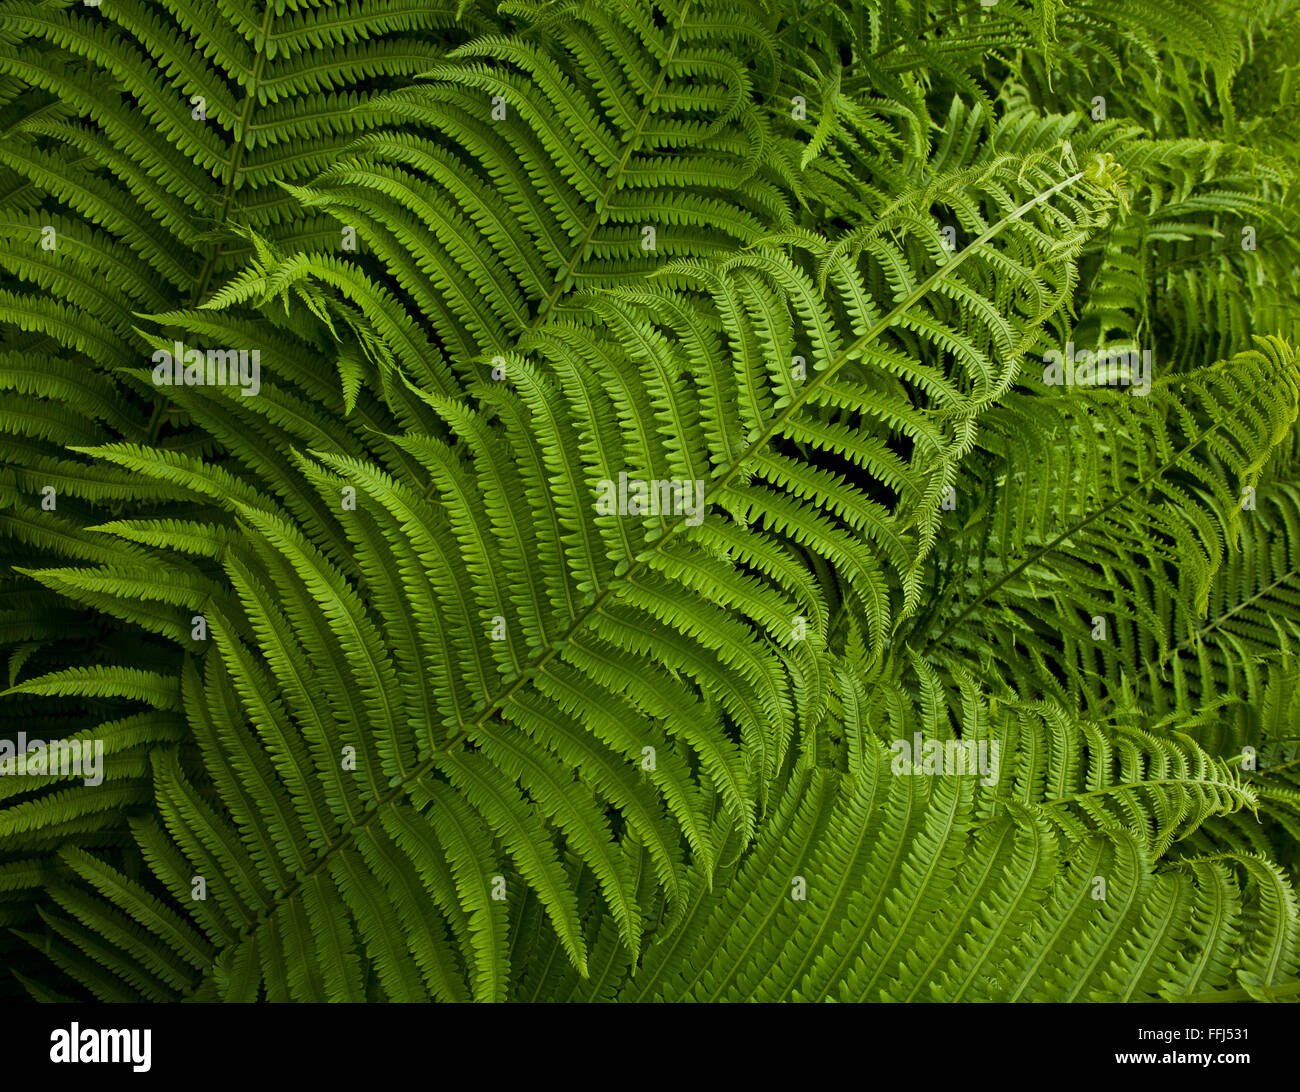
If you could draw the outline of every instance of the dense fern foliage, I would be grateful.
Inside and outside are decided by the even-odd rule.
[[[7,658],[0,754],[0,994],[46,1000],[1268,1000],[1300,997],[1300,243],[1300,5],[1292,0],[584,0],[490,4],[468,0],[0,0],[0,551],[0,640]]]

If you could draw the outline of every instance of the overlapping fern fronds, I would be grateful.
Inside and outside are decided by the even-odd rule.
[[[105,743],[103,784],[57,773],[0,778],[0,912],[17,985],[41,1000],[936,1000],[1286,998],[1297,990],[1295,644],[1300,635],[1294,298],[1296,149],[1267,122],[1294,100],[1294,61],[1267,67],[1296,19],[1287,1],[1247,18],[1234,3],[893,2],[724,5],[705,0],[481,6],[224,1],[212,18],[177,0],[6,4],[0,32],[0,216],[6,224],[0,323],[6,713],[31,733]],[[258,349],[260,387],[154,385],[149,354],[177,342]],[[1074,345],[1157,354],[1149,389],[1044,386],[1043,358]],[[984,771],[946,772],[890,757],[900,741],[985,757]],[[641,484],[661,500],[652,510],[618,507]]]

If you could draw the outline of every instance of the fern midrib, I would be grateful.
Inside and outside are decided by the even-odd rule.
[[[1070,930],[1079,908],[1083,903],[1087,888],[1083,885],[1078,885],[1069,901],[1060,904],[1066,912],[1059,914],[1055,924],[1046,935],[1038,937],[1037,952],[1024,966],[1014,990],[1004,999],[1011,1002],[1018,1001],[1033,982],[1043,964],[1052,956],[1057,955],[1057,947]],[[1090,865],[1086,861],[1080,871],[1081,875],[1093,875],[1098,873],[1103,858],[1102,843],[1094,842],[1091,847]]]
[[[1145,936],[1137,933],[1136,922],[1134,932],[1135,938],[1143,941],[1138,945],[1139,957],[1130,974],[1128,984],[1122,994],[1115,999],[1119,1002],[1124,1003],[1130,1002],[1151,968],[1157,965],[1157,958],[1160,954],[1161,942],[1169,938],[1171,928],[1176,920],[1176,911],[1178,907],[1177,892],[1169,898],[1165,906],[1157,929]]]
[[[1187,776],[1181,777],[1142,780],[1135,782],[1116,783],[1097,790],[1044,800],[1040,806],[1050,808],[1102,796],[1121,794],[1138,790],[1152,786],[1208,786],[1215,789],[1226,788],[1244,789],[1244,786],[1234,782],[1222,781],[1207,782],[1202,778]]]
[[[938,637],[928,643],[927,649],[943,643],[966,618],[1000,589],[1042,558],[1053,552],[1065,541],[1107,513],[1123,504],[1180,464],[1184,457],[1230,421],[1226,417],[1201,432],[1166,463],[1158,467],[1122,494],[1063,531],[1050,541],[1031,553],[1019,564],[981,592],[948,624]]]
[[[680,27],[685,21],[695,0],[687,0],[683,7],[656,84],[645,101],[615,169],[588,222],[582,238],[572,248],[551,291],[538,308],[533,318],[518,336],[516,344],[537,331],[549,319],[555,305],[565,291],[566,282],[577,275],[577,268],[582,260],[582,255],[606,217],[610,200],[622,182],[624,172],[640,142],[646,121],[664,86],[668,65],[674,57],[680,41]],[[431,480],[423,494],[424,501],[431,499],[437,480]]]
[[[1205,625],[1167,653],[1163,662],[1168,663],[1179,653],[1187,650],[1209,633],[1219,628],[1235,615],[1278,587],[1300,578],[1300,567],[1294,567],[1249,597]]]
[[[257,105],[257,93],[267,59],[265,45],[257,53],[250,81],[242,106],[239,120],[232,134],[235,144],[228,166],[229,173],[222,193],[220,210],[218,216],[218,228],[226,227],[234,195],[235,183],[240,173],[244,152],[247,145],[245,138],[252,117]],[[219,243],[214,241],[209,249],[191,305],[205,297],[215,266],[216,257],[219,251]],[[260,35],[264,43],[268,40],[275,17],[275,4],[270,0],[266,0]]]
[[[913,847],[925,836],[929,819],[937,812],[942,823],[941,831],[935,836],[933,848],[923,866],[918,869],[919,877],[914,884],[910,904],[897,923],[884,919],[885,929],[892,928],[893,935],[884,950],[873,952],[875,966],[867,980],[856,987],[859,1001],[870,1001],[870,992],[887,968],[894,972],[898,969],[893,963],[895,954],[901,945],[910,944],[914,938],[908,935],[907,929],[927,908],[923,899],[931,890],[932,880],[942,875],[942,869],[948,862],[945,852],[955,841],[958,852],[967,844],[969,826],[963,826],[969,815],[969,800],[964,800],[959,786],[952,794],[947,814],[940,808],[936,808],[933,795],[928,802],[926,823],[921,826],[912,842]],[[862,930],[864,950],[871,950],[871,936]],[[879,936],[880,923],[871,922]],[[905,961],[906,950],[900,958]],[[934,892],[937,899],[942,893]]]
[[[925,297],[978,247],[1001,232],[1004,228],[1082,177],[1083,172],[1078,172],[1018,207],[1005,218],[992,225],[971,244],[938,269],[876,323],[846,347],[815,380],[809,383],[753,442],[732,460],[730,467],[707,489],[701,502],[701,510],[707,510],[710,498],[725,490],[749,459],[762,451],[770,440],[821,386],[835,376],[853,355],[891,327],[896,319]],[[577,617],[556,643],[548,646],[535,665],[520,674],[507,690],[459,735],[448,740],[447,752],[473,729],[481,727],[485,718],[493,713],[518,690],[531,674],[540,672],[563,644],[569,641],[620,587],[632,584],[634,576],[648,565],[645,557],[633,560],[623,575],[612,580],[585,611]],[[664,548],[687,523],[688,515],[683,514],[667,527],[649,554],[663,554]]]
[[[1300,981],[1277,986],[1257,987],[1252,991],[1241,988],[1232,988],[1210,991],[1194,995],[1175,995],[1166,999],[1172,1003],[1198,1003],[1258,1002],[1261,995],[1266,998],[1288,998],[1300,994]]]
[[[1067,1003],[1076,1001],[1089,982],[1101,967],[1106,965],[1106,960],[1122,934],[1127,934],[1130,927],[1130,919],[1139,906],[1151,896],[1151,888],[1141,889],[1141,879],[1145,878],[1136,851],[1133,855],[1133,872],[1137,881],[1128,886],[1119,911],[1105,926],[1101,939],[1090,957],[1086,958],[1076,974],[1073,988],[1061,999]],[[1080,897],[1087,886],[1080,885]]]
[[[710,993],[695,998],[705,1003],[720,1003],[724,993],[744,970],[752,968],[751,953],[765,941],[767,928],[780,914],[784,907],[783,900],[779,897],[774,900],[756,899],[737,908],[737,918],[745,923],[748,935],[742,948],[731,956],[729,970],[717,977]],[[819,832],[818,813],[827,800],[827,788],[821,784],[811,814],[811,820],[802,833],[798,846],[791,853],[787,845],[782,846],[786,859],[791,860],[796,868],[800,867],[799,862],[810,860],[816,848],[815,840]],[[709,964],[701,959],[694,976],[683,980],[679,987],[679,996],[684,997],[699,984],[705,972],[711,968]],[[730,931],[722,940],[719,951],[724,950],[732,935]],[[745,913],[754,906],[754,902],[758,902],[758,912],[750,916]],[[773,864],[779,863],[783,858],[779,852],[773,857]]]
[[[1214,899],[1212,921],[1212,928],[1206,928],[1203,933],[1207,937],[1223,936],[1226,923],[1231,917],[1225,907],[1226,902],[1220,885],[1212,883],[1201,888],[1207,887],[1212,891]],[[1199,985],[1211,968],[1214,951],[1212,944],[1203,944],[1195,961],[1192,965],[1185,989],[1189,990]],[[1191,999],[1188,994],[1183,997],[1174,996],[1171,1000]]]
[[[779,967],[786,982],[770,1000],[777,1002],[789,1001],[804,982],[815,961],[817,955],[829,941],[834,940],[834,931],[839,925],[838,913],[843,916],[845,906],[855,890],[852,884],[859,878],[851,873],[850,868],[843,868],[816,930],[808,940],[802,955],[793,968],[788,970]],[[868,822],[858,828],[856,839],[847,852],[840,855],[840,859],[846,863],[859,861],[865,838],[875,833]],[[876,777],[871,786],[872,804],[863,812],[868,813],[875,808],[878,790],[882,787],[883,778]]]
[[[1036,830],[1031,864],[1022,873],[1013,898],[1007,899],[997,917],[997,924],[984,938],[982,955],[970,963],[965,977],[954,994],[946,999],[951,1002],[960,1002],[975,982],[979,974],[1011,928],[1013,916],[1008,907],[1021,907],[1027,894],[1032,889],[1038,867],[1044,856],[1044,837]],[[931,974],[940,967],[963,934],[962,928],[978,910],[985,893],[982,879],[972,886],[970,895],[960,915],[953,915],[951,928],[943,944],[936,947],[930,962],[916,979],[912,992],[903,999],[904,1003],[912,1002],[924,984],[929,983]],[[1000,841],[997,850],[988,854],[985,877],[992,875],[1002,846]],[[1008,821],[1000,837],[1005,838],[1008,833],[1014,834],[1014,826]],[[1010,863],[1014,867],[1014,851]]]
[[[236,179],[238,178],[246,145],[244,138],[246,128],[256,106],[256,96],[267,57],[265,45],[257,54],[238,124],[232,134],[235,144],[229,163],[229,175],[223,188],[217,222],[218,231],[227,225],[233,199]],[[204,263],[190,300],[190,307],[197,305],[207,293],[220,247],[219,241],[214,240],[208,248]],[[169,404],[167,399],[159,397],[155,402],[148,427],[148,446],[152,446],[157,442],[166,410]],[[275,4],[270,0],[266,1],[261,29],[262,41],[266,42],[275,18]]]
[[[1266,985],[1271,985],[1277,976],[1282,964],[1284,952],[1288,942],[1288,931],[1284,928],[1279,930],[1268,957],[1264,976]],[[1201,856],[1196,860],[1234,862],[1240,865],[1244,865],[1249,855],[1238,852],[1220,852]]]
[[[269,917],[280,904],[296,897],[305,883],[326,866],[332,853],[350,843],[375,820],[382,810],[408,795],[408,786],[434,771],[441,756],[450,755],[475,729],[480,729],[535,675],[541,673],[555,656],[622,586],[630,586],[634,577],[648,564],[645,558],[637,558],[621,576],[612,580],[554,643],[549,644],[471,723],[460,725],[463,730],[448,739],[443,749],[419,764],[372,806],[364,823],[347,829],[319,855],[318,861],[301,879],[271,902],[271,909],[258,917],[259,923]],[[1081,179],[1084,172],[1078,171],[1038,194],[989,227],[967,247],[955,254],[871,327],[843,349],[812,382],[808,383],[786,408],[750,446],[734,457],[728,470],[706,491],[700,511],[706,511],[710,497],[725,489],[749,459],[758,453],[799,408],[862,349],[889,329],[899,317],[924,298],[981,246],[998,235],[1008,226]],[[650,554],[661,552],[686,524],[687,513],[668,526]],[[196,982],[195,990],[207,979],[208,971]],[[241,931],[240,941],[246,940],[249,934]]]
[[[666,83],[668,68],[674,58],[680,42],[681,28],[686,21],[695,0],[686,0],[675,23],[674,32],[654,86],[644,103],[618,163],[588,222],[583,237],[573,248],[563,267],[563,279],[558,278],[552,291],[540,307],[521,337],[534,333],[545,320],[564,291],[567,282],[576,276],[577,268],[596,231],[603,225],[611,199],[622,184],[624,172],[634,153],[639,147],[645,125]]]

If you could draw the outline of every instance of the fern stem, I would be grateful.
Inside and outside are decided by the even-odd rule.
[[[1224,422],[1219,422],[1207,428],[1178,452],[1170,462],[1156,469],[1116,498],[1065,530],[1028,556],[1019,564],[981,592],[949,623],[937,638],[927,644],[927,648],[940,644],[979,606],[1006,584],[1017,577],[1033,564],[1056,549],[1061,543],[1108,512],[1125,502],[1178,465],[1185,456],[1221,427]]]
[[[980,0],[972,0],[972,2],[936,18],[914,34],[916,39],[946,25],[953,20],[979,10],[982,6]],[[902,46],[910,43],[911,37],[905,36],[897,39],[889,46],[877,51],[871,55],[871,60],[877,60],[885,56]]]
[[[266,60],[266,50],[264,45],[257,53],[247,92],[241,107],[241,114],[233,134],[235,143],[232,153],[217,220],[217,229],[223,228],[228,221],[235,190],[235,182],[241,170],[244,151],[246,146],[245,135],[256,106],[256,97]],[[197,304],[206,294],[220,248],[219,242],[214,240],[209,249],[190,305]],[[275,18],[275,4],[270,0],[266,1],[260,33],[263,44],[269,39],[271,27]]]
[[[520,337],[533,333],[546,318],[575,275],[575,271],[598,228],[604,223],[610,200],[622,182],[623,175],[634,151],[639,147],[645,124],[666,82],[668,69],[680,44],[681,29],[695,0],[686,0],[675,23],[674,32],[656,82],[646,99],[638,116],[633,130],[588,223],[583,236],[575,245],[563,267],[564,279],[557,279],[552,291],[539,307],[533,319]]]
[[[1279,586],[1286,584],[1300,576],[1300,568],[1292,568],[1279,577],[1198,630],[1168,652],[1161,662],[1166,664],[1179,653],[1188,649],[1205,635],[1225,623],[1237,613],[1245,609],[1262,597]]]

